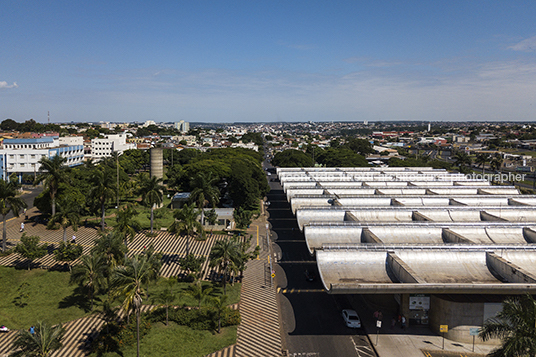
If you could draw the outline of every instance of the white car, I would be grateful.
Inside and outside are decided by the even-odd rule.
[[[355,310],[345,309],[343,310],[342,311],[342,315],[347,327],[354,328],[361,328],[361,322],[359,317]]]

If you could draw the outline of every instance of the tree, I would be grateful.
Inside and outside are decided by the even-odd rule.
[[[199,275],[201,271],[202,265],[205,262],[206,258],[202,256],[197,258],[194,254],[190,253],[186,257],[182,258],[179,259],[179,264],[181,268],[182,269],[186,270],[188,274],[189,275],[193,273],[195,275],[195,279],[200,279]]]
[[[206,212],[205,217],[210,226],[211,224],[212,226],[216,224],[218,220],[218,216],[214,208]]]
[[[141,194],[142,202],[145,206],[149,206],[151,210],[150,222],[151,233],[153,233],[154,207],[161,204],[163,200],[163,193],[165,188],[162,184],[163,180],[154,176],[150,177],[146,174],[140,174],[139,179],[139,194]]]
[[[55,260],[62,262],[71,262],[77,259],[82,255],[83,249],[82,245],[71,244],[71,243],[60,242],[59,246],[54,252],[54,256]],[[69,264],[69,269],[71,269],[70,266]]]
[[[495,171],[499,170],[501,168],[503,161],[503,159],[499,156],[496,155],[496,156],[491,159],[490,164],[491,169]]]
[[[90,180],[92,184],[92,187],[90,191],[91,196],[97,199],[100,205],[101,215],[101,230],[104,231],[105,225],[105,206],[107,202],[115,198],[115,179],[112,174],[104,169],[98,169],[94,171],[92,176]]]
[[[137,211],[131,206],[129,205],[124,208],[117,211],[116,216],[116,224],[114,228],[117,232],[123,236],[125,246],[128,252],[128,241],[132,242],[136,234],[140,229],[140,224],[133,218],[137,215]]]
[[[124,267],[123,265],[116,268],[112,282],[114,289],[114,295],[123,299],[122,307],[127,314],[132,310],[136,312],[137,344],[137,356],[139,357],[140,339],[139,327],[140,323],[141,308],[146,292],[144,285],[148,284],[153,279],[153,274],[151,264],[146,255],[138,255],[126,260]]]
[[[502,343],[501,347],[497,348],[488,355],[492,357],[519,356],[536,356],[536,302],[530,294],[526,294],[522,296],[508,298],[503,302],[501,311],[493,318],[487,319],[484,323],[479,333],[479,337],[485,342],[491,338],[497,338],[501,339]]]
[[[201,222],[203,225],[204,217],[204,209],[209,203],[212,208],[215,208],[220,198],[220,193],[217,187],[215,186],[219,180],[219,179],[210,172],[206,174],[202,172],[199,172],[190,183],[190,187],[193,188],[190,195],[190,202],[194,203],[195,201],[197,208],[201,209]]]
[[[60,183],[70,182],[70,178],[68,172],[69,168],[65,166],[66,158],[64,158],[59,155],[56,155],[51,158],[43,157],[38,162],[40,165],[39,172],[35,179],[34,184],[36,185],[43,182],[46,188],[48,189],[51,201],[52,212],[52,216],[54,216],[56,212],[56,199],[58,190]]]
[[[172,304],[176,297],[176,295],[173,290],[173,286],[177,283],[177,281],[175,277],[171,277],[165,281],[165,288],[157,297],[157,301],[158,301],[165,307],[166,311],[166,327],[169,323],[169,306]]]
[[[275,154],[272,160],[272,165],[280,167],[311,167],[314,163],[311,157],[305,153],[299,150],[293,149],[289,149]]]
[[[238,246],[235,241],[227,238],[227,239],[222,240],[215,243],[210,252],[209,257],[212,266],[217,267],[219,271],[223,273],[223,280],[224,294],[226,294],[226,283],[228,279],[228,275],[231,264],[236,260],[238,251]]]
[[[458,151],[454,156],[455,161],[457,166],[459,167],[460,171],[463,171],[465,168],[471,164],[471,160],[468,154],[464,151]]]
[[[484,174],[485,169],[485,165],[490,159],[489,155],[488,155],[481,153],[476,156],[475,163],[482,166],[482,174]]]
[[[246,210],[241,207],[237,207],[233,212],[233,217],[235,221],[236,225],[238,229],[244,229],[248,227],[252,222],[251,217],[252,219],[252,212]]]
[[[87,290],[89,301],[90,299],[90,309],[93,309],[94,296],[95,292],[99,291],[105,284],[106,265],[105,258],[100,254],[94,252],[89,255],[85,255],[81,257],[81,263],[74,266],[71,272],[70,283],[75,283]]]
[[[195,233],[199,234],[203,234],[203,227],[197,219],[200,213],[199,210],[196,210],[193,205],[189,206],[186,203],[182,208],[174,211],[173,215],[175,220],[169,228],[171,232],[175,232],[177,235],[182,234],[186,234],[187,241],[186,248],[186,256],[190,255],[189,254],[189,240],[191,235],[192,237]]]
[[[210,295],[212,291],[212,287],[204,286],[201,280],[197,280],[197,281],[189,285],[189,286],[185,291],[186,294],[191,296],[198,301],[198,308],[202,307],[201,306],[202,301],[203,301]]]
[[[59,223],[63,230],[63,242],[67,244],[67,237],[66,235],[68,226],[71,226],[75,232],[78,230],[78,226],[80,222],[80,214],[81,208],[75,200],[68,196],[63,196],[58,201],[58,206],[59,210],[52,216],[47,226],[51,229],[57,223]]]
[[[233,270],[237,273],[240,278],[243,276],[243,272],[245,271],[247,262],[255,258],[259,255],[260,247],[256,246],[252,252],[248,252],[250,245],[251,238],[245,239],[243,241],[239,241],[238,238],[233,238],[238,246],[236,257],[233,261]]]
[[[218,297],[213,297],[210,301],[211,306],[215,309],[216,314],[215,314],[218,320],[218,333],[220,333],[221,329],[221,322],[223,313],[228,309],[227,304],[228,295],[223,295]]]
[[[12,346],[14,351],[8,356],[13,357],[22,357],[26,356],[39,357],[48,357],[52,355],[52,353],[63,347],[62,340],[65,334],[65,330],[61,324],[54,326],[48,325],[47,323],[39,321],[35,327],[34,334],[26,330],[20,330]]]
[[[30,270],[31,264],[34,260],[43,257],[47,252],[47,248],[46,244],[39,245],[40,238],[37,236],[27,236],[24,232],[20,239],[20,243],[15,247],[14,252],[19,254],[30,261],[28,265],[28,270]]]
[[[122,264],[125,260],[126,253],[126,249],[124,245],[122,240],[122,236],[116,231],[112,231],[112,232],[102,235],[99,238],[95,239],[93,248],[91,249],[91,253],[99,254],[103,256],[105,265],[107,268],[107,272],[106,276],[109,279],[114,268]]]
[[[6,249],[7,241],[7,230],[6,217],[9,212],[13,212],[16,217],[19,217],[20,210],[27,207],[27,204],[21,199],[17,197],[18,193],[18,188],[16,183],[12,181],[7,182],[7,181],[0,179],[0,214],[2,214],[3,220],[2,247],[3,253]]]

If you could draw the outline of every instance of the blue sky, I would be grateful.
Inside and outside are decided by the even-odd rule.
[[[534,121],[536,116],[536,1],[415,1],[288,1],[203,1],[49,1],[1,0],[0,8],[0,121],[9,118],[22,122],[30,118],[46,123],[48,110],[53,122],[88,121],[154,121],[228,122],[408,120],[443,121]]]

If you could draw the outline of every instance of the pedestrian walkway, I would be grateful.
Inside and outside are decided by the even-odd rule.
[[[238,332],[236,352],[235,357],[250,357],[257,356],[262,357],[281,356],[281,338],[279,328],[279,319],[275,288],[270,286],[270,272],[268,266],[269,246],[259,243],[263,248],[258,259],[250,261],[244,274],[239,310],[241,314],[241,323],[238,328]],[[261,218],[247,231],[255,237],[259,228],[261,238],[266,238],[265,220]]]

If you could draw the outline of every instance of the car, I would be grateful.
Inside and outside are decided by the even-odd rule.
[[[361,322],[356,310],[345,309],[343,310],[342,311],[342,315],[347,327],[352,328],[361,328]]]
[[[312,282],[316,280],[316,276],[314,272],[307,270],[306,269],[304,273],[306,280],[307,281]]]

